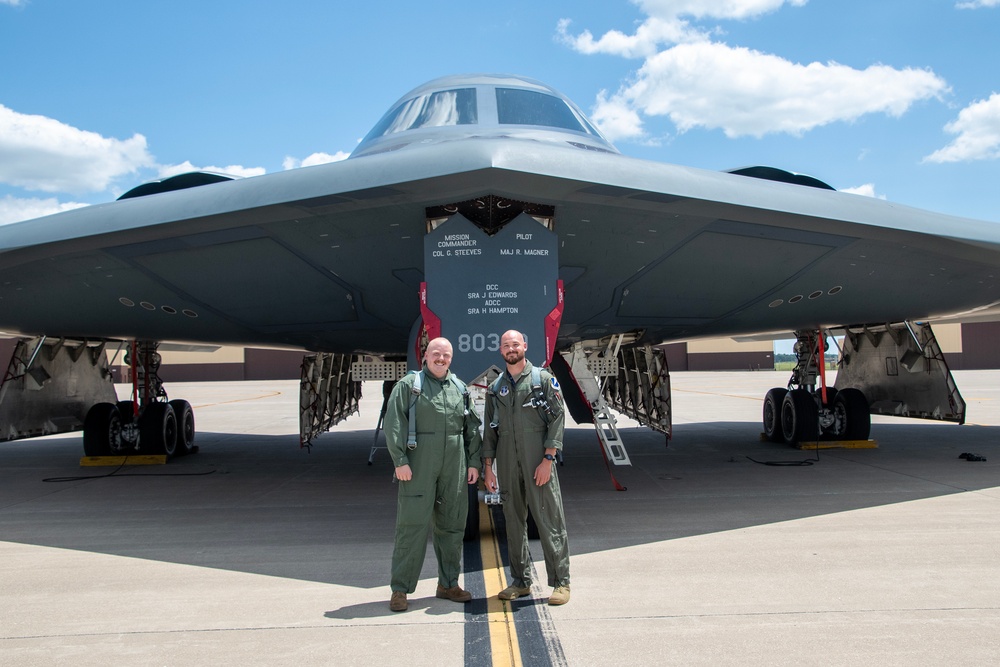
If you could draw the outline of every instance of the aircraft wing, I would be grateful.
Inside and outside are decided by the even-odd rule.
[[[32,365],[45,340],[14,352],[22,399],[37,404],[42,385],[67,407],[64,419],[42,405],[33,424],[4,427],[7,439],[83,425],[85,451],[128,451],[137,445],[167,454],[192,448],[194,425],[189,404],[167,399],[156,373],[158,341],[284,347],[339,354],[336,363],[320,354],[303,365],[303,442],[353,411],[360,379],[396,380],[402,355],[414,366],[420,331],[455,341],[455,373],[474,379],[498,363],[499,333],[513,327],[527,333],[533,362],[551,358],[560,381],[576,380],[583,416],[604,423],[608,403],[665,433],[670,433],[669,377],[652,344],[693,338],[795,332],[798,363],[788,387],[769,391],[763,409],[765,435],[791,443],[817,437],[867,439],[870,411],[964,421],[964,406],[929,327],[915,320],[981,320],[1000,316],[1000,225],[910,209],[886,201],[833,191],[814,179],[760,167],[722,174],[622,156],[569,100],[540,82],[503,75],[467,75],[434,80],[400,98],[346,161],[238,180],[208,174],[188,175],[141,186],[112,202],[0,227],[0,330],[57,338],[48,348],[49,369]],[[134,381],[145,391],[140,411],[103,396],[111,373],[99,366],[105,340],[130,340]],[[821,365],[825,329],[848,330],[838,387],[827,389]],[[81,399],[75,374],[57,367],[90,359],[94,392]],[[627,456],[603,439],[610,459],[627,463]],[[363,352],[381,356],[357,364],[343,365]],[[85,341],[62,353],[64,340]],[[8,414],[26,412],[9,401]]]
[[[993,314],[1000,295],[995,272],[1000,264],[1000,225],[920,211],[873,198],[639,160],[612,153],[513,139],[472,137],[285,172],[118,201],[0,227],[0,329],[28,334],[254,344],[334,351],[400,352],[419,313],[417,291],[424,275],[423,242],[430,208],[486,197],[551,206],[559,248],[559,273],[567,290],[560,337],[562,344],[615,332],[641,330],[648,342],[860,323]]]

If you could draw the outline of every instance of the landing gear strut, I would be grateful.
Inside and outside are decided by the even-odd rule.
[[[765,437],[771,441],[793,444],[803,441],[830,440],[866,440],[870,433],[870,409],[866,397],[860,390],[853,388],[838,389],[827,386],[825,370],[826,333],[821,330],[795,331],[797,340],[793,349],[798,359],[787,387],[770,389],[765,397],[763,409],[763,424]]]
[[[162,381],[158,375],[161,358],[157,351],[158,343],[154,341],[132,341],[123,359],[130,368],[132,391],[130,399],[113,403],[98,403],[89,410],[84,425],[84,451],[87,456],[158,454],[172,457],[194,452],[195,424],[193,410],[186,400],[168,400]]]

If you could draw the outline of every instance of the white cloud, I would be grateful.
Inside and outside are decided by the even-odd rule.
[[[262,167],[246,167],[239,165],[231,165],[223,167],[213,166],[198,167],[193,165],[189,160],[182,163],[174,165],[159,165],[159,178],[164,179],[177,175],[190,172],[203,171],[219,173],[232,176],[243,177],[249,177],[262,175],[266,173],[266,169]]]
[[[282,167],[286,170],[323,164],[340,161],[346,159],[350,154],[343,151],[339,151],[335,154],[330,154],[323,152],[316,152],[301,160],[289,156],[284,159]]]
[[[642,121],[637,111],[629,106],[627,101],[618,96],[614,99],[608,99],[606,91],[602,90],[598,95],[597,104],[591,118],[601,129],[603,134],[611,141],[621,138],[636,139],[644,136]]]
[[[208,171],[243,177],[262,175],[267,171],[261,167],[246,167],[238,165],[197,167],[189,161],[174,165],[158,165],[148,150],[145,137],[139,134],[125,140],[104,137],[96,133],[79,129],[45,116],[21,114],[0,104],[0,182],[25,189],[46,192],[98,192],[116,189],[115,180],[145,169],[157,169],[159,179],[191,171]],[[11,210],[11,201],[26,202],[27,207],[48,206],[55,213],[57,201],[33,199],[11,200],[4,201],[4,209]],[[22,218],[37,217],[33,213]]]
[[[0,5],[7,5],[15,7],[23,6],[27,4],[27,0],[0,0]]]
[[[561,20],[557,28],[560,39],[582,53],[603,53],[645,59],[633,78],[612,95],[602,90],[591,115],[609,139],[649,140],[642,116],[667,116],[681,133],[695,128],[720,129],[729,137],[760,136],[775,132],[796,135],[833,122],[850,122],[872,112],[900,116],[916,102],[941,96],[949,90],[945,81],[929,70],[910,68],[898,69],[878,64],[859,70],[835,62],[798,64],[775,55],[712,41],[711,32],[691,27],[684,17],[696,20],[748,20],[788,6],[802,6],[806,0],[632,0],[650,16],[630,36],[613,30],[596,40],[587,30],[574,38],[568,32],[568,20]]]
[[[1000,158],[1000,94],[994,93],[986,100],[976,101],[960,111],[957,119],[947,124],[944,129],[949,133],[958,135],[950,144],[926,157],[922,161],[938,163],[991,159]]]
[[[652,16],[668,17],[689,16],[698,19],[706,18],[743,20],[760,16],[780,9],[783,5],[804,6],[808,0],[633,0],[643,11]]]
[[[115,179],[153,164],[153,159],[147,149],[145,136],[137,134],[125,140],[104,137],[96,133],[82,130],[44,116],[21,114],[0,104],[0,182],[32,190],[47,192],[74,192],[101,191],[107,189]]]
[[[841,189],[840,192],[855,194],[880,199],[884,200],[887,198],[883,195],[877,195],[875,191],[875,187],[873,183],[867,183],[862,185],[854,187]]]
[[[579,52],[587,54],[602,53],[632,58],[653,56],[664,45],[707,40],[710,34],[702,29],[694,28],[683,17],[699,20],[709,19],[726,20],[745,20],[758,17],[781,9],[784,5],[799,6],[806,4],[807,0],[632,0],[649,18],[638,26],[634,34],[629,35],[617,30],[610,30],[596,41],[589,29],[574,37],[568,33],[570,19],[561,19],[557,26],[559,39]]]
[[[574,37],[568,33],[569,19],[560,20],[557,27],[559,39],[575,50],[588,55],[601,53],[631,58],[648,57],[656,53],[659,46],[665,43],[677,43],[703,37],[701,33],[691,30],[684,21],[664,21],[654,18],[650,18],[638,27],[635,34],[627,35],[617,30],[610,30],[596,41],[589,30],[585,30],[579,35]]]
[[[88,204],[72,202],[61,202],[53,198],[44,199],[32,198],[22,199],[6,195],[0,201],[0,225],[39,217],[86,206]]]
[[[961,9],[967,9],[988,8],[1000,6],[1000,0],[974,0],[966,2],[956,2],[956,8]]]
[[[634,81],[624,86],[612,97],[598,100],[594,116],[601,116],[605,106],[613,106],[621,116],[622,109],[633,109],[648,116],[668,116],[681,133],[697,127],[723,130],[728,137],[761,136],[770,133],[786,133],[794,135],[837,121],[853,121],[866,114],[877,112],[899,117],[916,101],[939,96],[947,90],[946,82],[927,70],[893,68],[876,64],[861,71],[835,63],[796,64],[776,56],[744,48],[735,48],[719,43],[702,42],[675,46],[646,60]]]

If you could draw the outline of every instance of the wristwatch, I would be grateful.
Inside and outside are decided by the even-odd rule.
[[[556,461],[556,457],[554,455],[546,453],[543,458],[552,462]]]

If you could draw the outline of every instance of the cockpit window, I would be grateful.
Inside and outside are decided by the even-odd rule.
[[[433,127],[476,124],[478,120],[476,97],[476,92],[474,88],[452,90],[435,92],[420,96],[404,102],[384,116],[366,137],[364,141],[398,132],[426,127]]]
[[[506,88],[496,88],[498,122],[502,124],[533,125],[560,128],[600,136],[596,131],[563,100],[554,96],[530,90]]]

